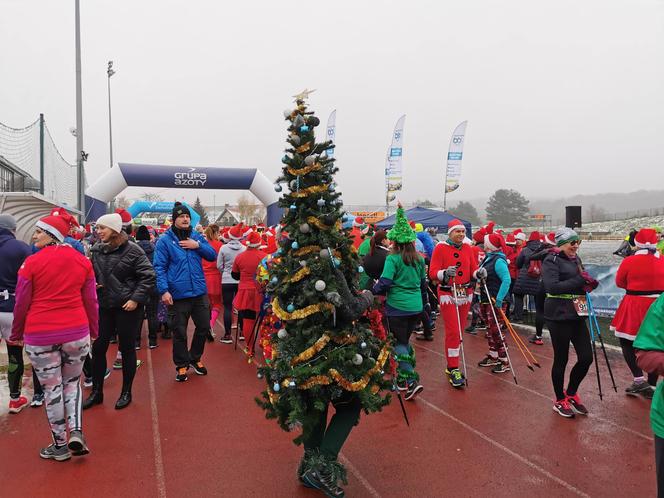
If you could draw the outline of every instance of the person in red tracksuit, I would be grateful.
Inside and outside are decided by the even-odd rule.
[[[261,262],[268,254],[259,249],[262,244],[262,239],[259,233],[255,232],[251,232],[247,238],[246,242],[247,250],[237,255],[233,263],[231,271],[231,275],[234,279],[239,280],[238,292],[234,300],[233,305],[238,311],[238,319],[242,321],[242,332],[239,337],[240,341],[244,339],[244,334],[251,334],[263,300],[262,292],[259,284],[256,280],[256,275],[258,267]]]
[[[436,246],[432,255],[429,271],[430,278],[439,282],[438,296],[440,304],[440,312],[444,322],[445,340],[445,351],[447,362],[446,373],[452,386],[456,388],[461,388],[465,386],[465,372],[461,372],[459,368],[459,359],[461,343],[461,331],[465,329],[469,309],[472,301],[474,285],[473,279],[478,266],[476,257],[471,246],[463,243],[466,232],[465,226],[455,218],[448,223],[448,240]],[[454,297],[454,287],[458,294]]]

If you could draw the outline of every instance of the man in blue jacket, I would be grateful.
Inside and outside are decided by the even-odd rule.
[[[207,336],[210,329],[210,311],[206,285],[201,260],[216,261],[216,254],[205,238],[191,229],[191,217],[189,208],[176,201],[172,215],[173,225],[157,242],[153,261],[153,265],[157,276],[157,287],[162,300],[169,308],[169,318],[173,333],[173,360],[177,369],[176,381],[183,382],[187,380],[187,370],[191,366],[197,375],[207,375],[207,370],[201,361]],[[196,325],[190,349],[187,348],[187,328],[190,317]]]

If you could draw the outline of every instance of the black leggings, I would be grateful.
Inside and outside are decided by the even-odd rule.
[[[122,354],[122,367],[123,375],[122,392],[130,392],[136,370],[136,353],[135,346],[137,334],[144,315],[143,305],[138,305],[134,311],[125,311],[120,308],[99,308],[99,336],[92,345],[92,368],[94,389],[103,391],[104,377],[107,366],[106,355],[111,337],[117,334],[119,341],[119,350]]]
[[[222,284],[222,298],[224,310],[223,320],[224,322],[224,331],[225,335],[230,335],[231,331],[233,314],[232,310],[233,308],[233,301],[238,291],[238,283],[228,284]]]
[[[543,292],[538,292],[535,296],[536,317],[535,320],[536,332],[536,336],[541,338],[543,333],[544,321],[544,305],[546,297],[546,293],[542,291]]]
[[[564,383],[565,372],[568,361],[569,347],[571,341],[577,355],[577,362],[571,370],[567,390],[567,395],[575,395],[580,384],[586,375],[593,361],[592,348],[588,329],[585,320],[566,320],[562,321],[551,321],[547,322],[554,351],[554,360],[551,373],[553,386],[557,400],[565,399]]]
[[[8,375],[8,380],[10,393],[10,397],[14,399],[19,399],[21,392],[24,369],[23,352],[23,346],[13,345],[9,345],[7,342],[8,364],[9,362]],[[42,394],[43,392],[41,385],[36,375],[34,367],[32,370],[34,394]]]
[[[619,338],[622,351],[624,358],[634,378],[643,377],[643,371],[637,366],[636,355],[633,346],[633,341],[625,338]],[[652,386],[656,386],[658,378],[657,373],[649,373],[647,377],[648,379],[648,383]]]

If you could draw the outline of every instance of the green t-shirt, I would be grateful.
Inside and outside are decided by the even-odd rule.
[[[401,256],[397,254],[389,254],[386,259],[385,264],[381,278],[389,279],[394,283],[387,292],[387,304],[392,307],[402,311],[417,313],[423,310],[421,287],[421,283],[425,276],[425,265],[423,259],[419,258],[417,262],[411,266],[405,264]]]
[[[371,238],[367,237],[360,245],[358,248],[358,255],[360,259],[367,255],[370,251],[370,248]]]
[[[634,342],[634,347],[641,350],[660,351],[664,352],[664,293],[651,305],[640,327]],[[653,432],[660,438],[664,438],[664,383],[659,381],[651,403],[650,419]]]

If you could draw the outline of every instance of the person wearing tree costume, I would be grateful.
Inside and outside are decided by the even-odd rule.
[[[296,108],[285,111],[285,119],[289,122],[286,153],[282,159],[285,167],[274,188],[282,192],[281,182],[289,188],[281,197],[280,206],[286,209],[281,223],[288,235],[279,242],[278,261],[270,266],[268,290],[272,297],[271,308],[282,327],[270,336],[271,362],[259,369],[258,376],[266,379],[267,387],[258,403],[266,410],[266,418],[276,418],[283,430],[290,431],[300,427],[303,431],[293,442],[304,445],[304,455],[296,473],[302,484],[319,490],[329,497],[344,497],[339,481],[345,482],[345,471],[337,459],[340,450],[363,410],[367,413],[378,411],[390,401],[382,392],[391,385],[385,378],[384,368],[392,350],[385,336],[374,334],[363,314],[374,301],[370,291],[358,292],[358,275],[362,270],[351,240],[341,229],[341,199],[332,178],[338,169],[326,152],[334,146],[331,142],[315,143],[314,128],[321,123],[306,107],[309,90],[295,96]],[[337,411],[328,424],[327,415],[330,404]]]

